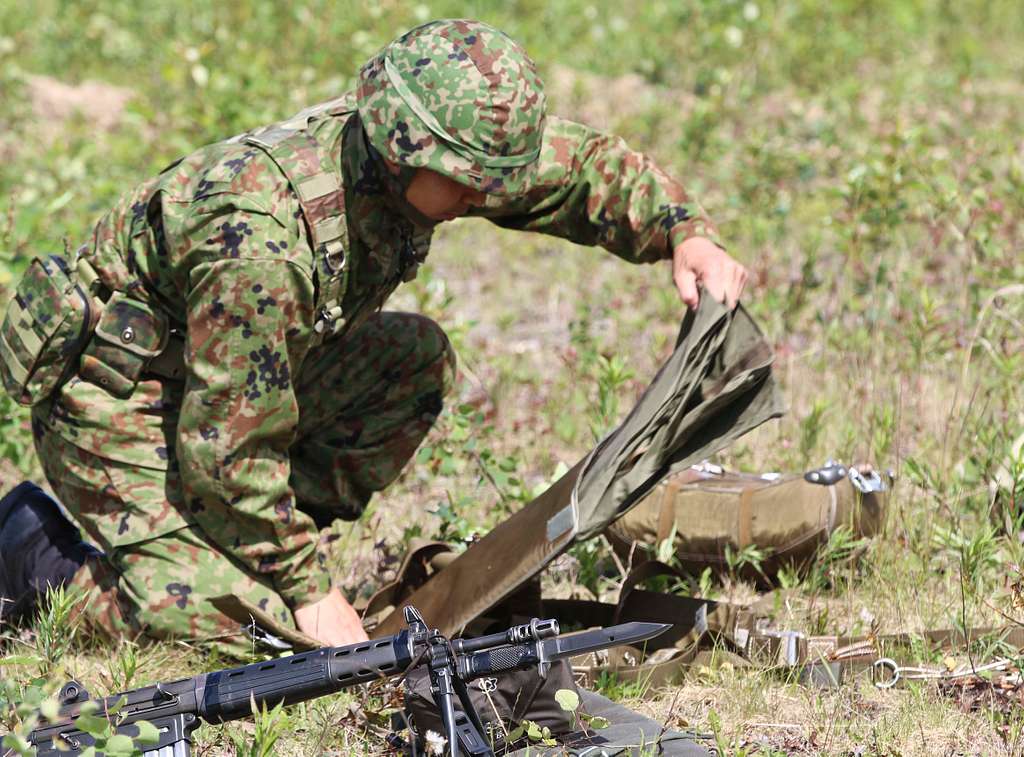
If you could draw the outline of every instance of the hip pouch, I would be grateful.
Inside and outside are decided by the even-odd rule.
[[[96,384],[118,399],[126,399],[132,394],[141,376],[151,361],[163,351],[168,342],[169,328],[166,316],[140,300],[134,299],[122,292],[114,292],[104,307],[91,339],[81,356],[78,375],[84,380]]]
[[[69,377],[88,338],[98,307],[85,285],[80,282],[78,273],[62,256],[52,255],[46,258],[34,258],[17,286],[0,328],[0,378],[11,397],[21,405],[34,405],[46,399]]]

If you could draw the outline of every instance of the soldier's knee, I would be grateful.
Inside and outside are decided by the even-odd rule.
[[[408,313],[382,313],[381,317],[386,321],[384,327],[397,339],[404,342],[408,351],[406,366],[409,372],[424,375],[437,384],[442,394],[447,394],[453,384],[456,366],[456,353],[446,333],[439,324],[426,316]]]
[[[457,358],[456,353],[446,332],[434,321],[423,316],[414,316],[422,322],[419,326],[423,331],[424,337],[422,342],[424,353],[424,365],[433,366],[440,380],[442,394],[447,394],[454,382]]]

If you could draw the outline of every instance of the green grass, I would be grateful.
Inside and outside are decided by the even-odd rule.
[[[347,89],[359,64],[391,37],[426,18],[468,14],[501,26],[526,45],[546,78],[554,111],[619,132],[697,192],[733,253],[753,272],[746,300],[777,346],[777,372],[792,411],[724,453],[722,463],[749,470],[797,470],[830,457],[874,461],[901,473],[886,529],[855,565],[836,559],[793,583],[783,623],[795,629],[864,633],[870,615],[884,632],[1001,621],[990,606],[1016,616],[1010,597],[1024,559],[1020,545],[989,527],[990,481],[1024,430],[1024,165],[1020,128],[1024,118],[1024,19],[1018,2],[969,0],[707,2],[450,2],[144,3],[0,3],[0,288],[7,286],[32,255],[79,241],[118,194],[191,148],[295,112]],[[582,455],[637,395],[669,349],[682,311],[664,267],[632,267],[602,253],[543,237],[500,231],[483,222],[459,221],[443,229],[420,279],[400,290],[389,307],[414,309],[438,319],[453,336],[462,369],[457,394],[419,461],[358,525],[339,527],[333,571],[346,587],[367,591],[380,563],[414,533],[464,536],[492,524]],[[648,692],[636,707],[715,735],[735,753],[1014,754],[1021,749],[1019,712],[963,711],[929,684],[878,693],[863,678],[836,692],[809,691],[755,669],[694,676],[677,691]],[[372,750],[378,695],[361,692],[305,705],[259,725],[281,755]],[[79,635],[51,674],[74,674],[99,693],[224,663],[181,645],[148,647],[113,662],[100,641]],[[41,113],[39,75],[77,86],[90,79],[130,90],[123,113],[102,98],[94,116]],[[24,412],[0,398],[0,478],[39,474]],[[563,590],[569,578],[600,593],[615,589],[606,550],[599,545],[576,554],[549,582]],[[235,754],[235,743],[219,728],[199,731],[209,754]],[[48,631],[11,643],[9,653],[38,655]],[[25,661],[3,672],[26,686],[44,663]],[[750,592],[727,579],[709,587],[713,593]],[[238,753],[259,753],[257,739]]]

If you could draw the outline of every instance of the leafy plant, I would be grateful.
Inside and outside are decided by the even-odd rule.
[[[48,587],[45,599],[41,602],[33,627],[36,649],[41,659],[43,675],[48,675],[56,669],[73,644],[78,631],[80,617],[76,614],[81,608],[81,604],[84,600],[84,593],[79,590],[62,585],[57,588]]]
[[[538,743],[548,747],[552,747],[557,746],[557,741],[553,736],[551,730],[548,726],[541,726],[535,722],[530,720],[523,720],[521,724],[509,732],[508,739],[509,743],[514,743],[525,737],[532,743]]]
[[[642,676],[632,681],[621,680],[615,672],[602,670],[594,682],[594,689],[609,699],[616,701],[625,701],[641,699],[646,695],[650,687],[650,682],[649,678]]]
[[[555,692],[555,701],[562,710],[572,714],[574,727],[585,731],[589,729],[600,730],[608,727],[610,723],[606,718],[599,716],[592,716],[581,709],[581,701],[577,692],[570,689],[560,689]]]
[[[288,714],[284,712],[282,703],[269,710],[265,703],[262,708],[256,706],[255,699],[251,696],[251,708],[255,725],[255,729],[251,737],[233,730],[227,731],[235,750],[235,757],[273,757],[277,752],[276,746],[287,728],[289,720]]]
[[[0,745],[23,757],[34,755],[36,751],[28,741],[29,734],[40,722],[40,716],[52,721],[58,718],[59,704],[52,694],[53,684],[41,677],[21,686],[9,679],[0,679],[0,707],[9,730]],[[91,737],[93,743],[80,749],[81,757],[96,757],[101,754],[111,757],[141,757],[145,747],[157,745],[160,736],[158,730],[148,721],[137,721],[125,729],[131,733],[118,733],[119,720],[118,716],[126,701],[124,697],[101,714],[98,701],[84,702],[75,721],[75,728]],[[24,661],[9,657],[0,660],[0,665],[23,664]],[[60,738],[56,744],[58,750],[67,750],[71,745]]]
[[[744,568],[749,568],[764,577],[762,566],[764,562],[770,555],[770,548],[761,548],[754,544],[749,544],[740,549],[735,549],[730,545],[726,545],[724,552],[724,557],[729,574],[733,577],[738,577]]]
[[[844,524],[838,527],[829,535],[829,539],[818,551],[804,582],[804,586],[811,592],[820,591],[837,585],[840,568],[855,568],[858,557],[868,549],[871,543],[870,539],[856,536],[850,527]]]
[[[595,439],[600,439],[612,429],[619,418],[620,391],[635,374],[628,368],[624,358],[616,355],[608,358],[603,355],[597,355],[595,367],[597,386],[597,401],[591,410],[591,429]]]
[[[111,688],[118,691],[126,690],[130,688],[138,670],[140,661],[138,647],[133,641],[125,640],[118,647],[117,653],[110,662],[108,669]]]
[[[137,721],[129,727],[135,733],[117,733],[118,714],[126,702],[126,698],[122,697],[114,706],[100,714],[98,702],[90,701],[82,705],[79,715],[75,722],[76,728],[91,736],[95,742],[81,751],[82,757],[96,757],[101,754],[110,757],[141,757],[145,746],[154,746],[159,743],[160,735],[156,727],[147,721]],[[52,708],[47,717],[56,716],[56,710]]]
[[[28,735],[38,723],[41,708],[52,714],[57,701],[51,698],[56,687],[44,677],[38,676],[19,680],[6,673],[0,676],[0,723],[8,733],[0,741],[0,746],[23,756],[32,755],[35,751],[28,742]],[[32,656],[18,656],[10,655],[0,658],[0,668],[12,668],[16,666],[33,665],[38,664],[39,658]]]

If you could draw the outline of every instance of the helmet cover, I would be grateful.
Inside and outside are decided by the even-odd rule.
[[[419,26],[393,41],[361,68],[357,90],[358,112],[370,144],[387,159],[402,166],[431,169],[460,183],[489,194],[512,195],[524,192],[536,172],[545,119],[546,99],[534,64],[520,45],[501,32],[481,22],[469,20],[439,20]]]

